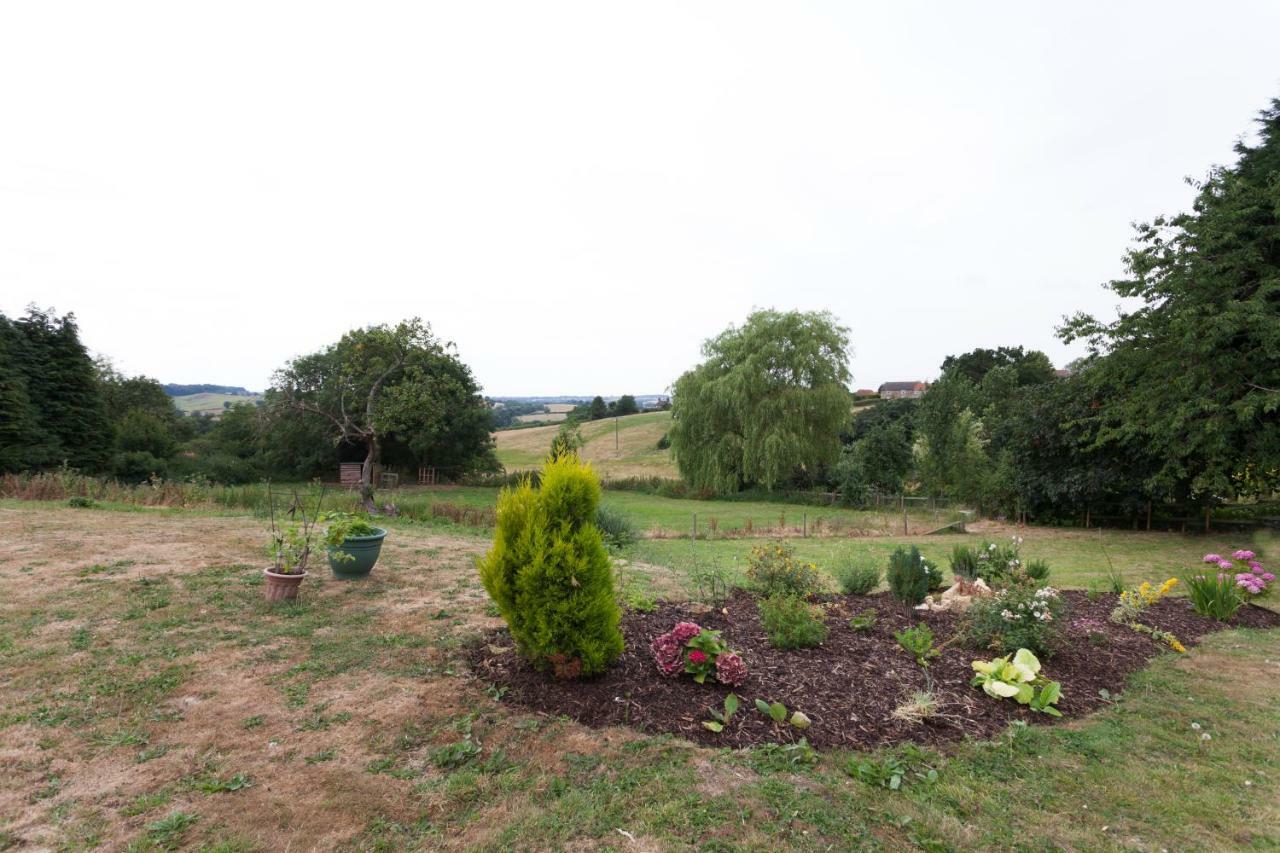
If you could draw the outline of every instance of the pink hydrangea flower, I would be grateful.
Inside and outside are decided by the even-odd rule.
[[[1238,560],[1244,560],[1246,561],[1255,559],[1255,553],[1248,550],[1238,550],[1233,552],[1232,557]]]
[[[681,622],[676,625],[671,633],[680,645],[685,645],[693,638],[697,636],[701,633],[701,628],[697,624],[689,622]]]
[[[701,664],[706,662],[707,656],[704,652],[695,649],[689,653],[689,661],[695,664]]]
[[[724,684],[736,687],[741,685],[747,678],[747,669],[745,663],[739,655],[733,652],[724,652],[716,657],[717,680]]]
[[[659,671],[666,677],[675,677],[684,669],[683,654],[683,644],[676,640],[673,631],[657,636],[651,643],[651,651]]]

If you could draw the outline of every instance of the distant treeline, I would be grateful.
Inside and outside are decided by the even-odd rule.
[[[239,396],[254,396],[256,393],[239,386],[230,386],[211,384],[181,384],[169,383],[161,385],[164,392],[171,397],[184,396],[203,393],[221,394]]]

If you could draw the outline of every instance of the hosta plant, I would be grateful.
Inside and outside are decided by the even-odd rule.
[[[739,697],[731,692],[725,698],[723,704],[723,710],[713,708],[708,710],[713,719],[711,720],[703,721],[702,725],[707,729],[713,732],[721,732],[738,710],[740,703]]]
[[[1061,683],[1050,681],[1041,674],[1041,664],[1032,652],[1024,648],[1014,654],[986,661],[972,661],[972,667],[976,673],[970,684],[979,686],[989,695],[996,698],[1013,698],[1021,704],[1028,705],[1031,709],[1057,717],[1062,716],[1055,706],[1061,695]]]

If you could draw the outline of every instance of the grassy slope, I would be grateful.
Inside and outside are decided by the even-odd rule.
[[[248,396],[210,393],[195,394],[172,397],[174,403],[180,411],[187,414],[196,413],[218,413],[224,410],[223,402],[229,402],[233,405],[240,403],[254,403],[262,398],[261,394]]]
[[[483,543],[442,537],[418,526],[396,523],[380,566],[367,582],[343,584],[317,573],[298,605],[271,609],[260,601],[259,539],[243,520],[77,511],[9,503],[0,519],[0,574],[9,593],[0,605],[0,643],[7,669],[0,683],[0,731],[8,751],[8,771],[0,781],[0,845],[58,847],[185,845],[247,850],[332,848],[355,849],[886,849],[1273,849],[1280,844],[1280,704],[1274,692],[1276,632],[1227,631],[1182,659],[1166,653],[1133,681],[1118,704],[1088,719],[1051,727],[1014,728],[995,741],[962,743],[923,756],[939,780],[893,792],[852,779],[845,771],[868,755],[829,752],[811,765],[767,749],[728,753],[622,729],[596,731],[523,711],[466,677],[463,648],[489,620],[470,560]],[[475,756],[453,752],[465,732],[480,745]],[[1121,555],[1136,561],[1152,541],[1121,537],[1143,545]],[[235,791],[218,786],[239,776],[250,784]]]
[[[582,426],[582,436],[587,442],[581,453],[583,459],[592,463],[604,478],[657,476],[676,478],[678,474],[668,451],[657,449],[656,444],[670,424],[670,412],[654,412],[617,418],[619,449],[615,452],[614,419],[589,422]],[[499,460],[509,470],[531,469],[540,465],[559,426],[542,427],[495,432]]]

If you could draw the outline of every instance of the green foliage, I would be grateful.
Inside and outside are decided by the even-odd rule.
[[[896,548],[890,557],[886,578],[892,595],[907,606],[913,607],[923,602],[929,592],[933,582],[932,574],[940,571],[935,568],[931,570],[917,547],[912,546],[909,551],[901,547]]]
[[[1245,596],[1231,572],[1207,572],[1205,573],[1191,573],[1183,578],[1187,591],[1188,597],[1197,613],[1224,622],[1232,618],[1245,602]]]
[[[1012,347],[1001,346],[995,349],[980,348],[958,356],[948,356],[942,363],[942,371],[963,376],[975,385],[980,385],[995,368],[1010,368],[1013,372],[1015,385],[1019,387],[1049,382],[1055,378],[1053,365],[1047,355],[1039,351],[1026,351],[1022,346]]]
[[[323,543],[330,549],[339,548],[348,538],[374,535],[378,530],[365,515],[338,511],[324,513],[323,519],[326,524]],[[338,559],[355,560],[352,555],[334,551],[329,555]]]
[[[875,608],[870,608],[851,617],[849,624],[851,629],[857,632],[869,630],[876,624],[877,616],[877,612]]]
[[[979,564],[976,551],[962,544],[957,544],[953,548],[949,561],[952,574],[971,582],[979,577]]]
[[[576,456],[585,443],[580,431],[580,426],[576,422],[565,421],[559,428],[550,445],[548,458],[553,460],[566,456]]]
[[[285,506],[277,506],[277,496],[269,490],[267,497],[271,527],[267,552],[273,562],[272,571],[279,574],[301,574],[307,570],[317,539],[317,525],[325,495],[323,488],[313,502],[308,495],[300,495],[296,490],[292,492]]]
[[[781,723],[785,721],[796,728],[807,729],[811,724],[810,718],[800,711],[794,711],[788,718],[788,710],[783,703],[776,701],[771,702],[757,698],[754,703],[758,711],[768,717],[775,723]]]
[[[973,661],[972,666],[976,673],[971,682],[972,686],[980,686],[989,695],[995,698],[1012,698],[1036,711],[1058,717],[1062,715],[1055,706],[1061,695],[1061,685],[1057,682],[1051,682],[1041,674],[1041,663],[1029,649],[1020,648],[1016,653],[988,661]]]
[[[938,774],[929,755],[913,744],[906,744],[894,754],[889,754],[878,760],[870,757],[854,757],[849,759],[844,769],[849,775],[868,784],[896,791],[909,784],[916,783],[932,784],[938,780]]]
[[[751,314],[742,328],[731,327],[703,345],[704,362],[681,376],[674,385],[673,424],[670,433],[673,454],[683,477],[695,488],[730,494],[755,485],[771,490],[801,469],[816,470],[835,461],[839,450],[839,431],[849,418],[851,399],[848,389],[848,332],[827,313],[762,311]]]
[[[814,564],[795,559],[794,549],[790,544],[779,541],[771,541],[764,544],[752,547],[747,573],[748,578],[761,594],[766,597],[781,595],[800,597],[807,597],[822,590],[823,581]]]
[[[740,705],[739,697],[731,692],[725,697],[722,710],[714,708],[709,709],[709,713],[714,719],[701,723],[705,728],[713,732],[721,732],[736,713]]]
[[[526,482],[514,488],[504,488],[498,498],[497,527],[493,547],[479,563],[481,581],[508,624],[520,652],[538,668],[554,668],[561,676],[592,675],[603,671],[622,654],[621,611],[615,599],[611,561],[595,521],[601,493],[597,476],[573,455],[547,461],[542,471],[541,487],[537,492]]]
[[[913,656],[917,664],[923,668],[928,668],[930,660],[940,655],[940,651],[934,647],[934,636],[930,627],[925,623],[921,622],[915,627],[896,632],[894,636],[900,646],[906,651]]]
[[[1034,581],[1038,582],[1042,582],[1046,581],[1050,573],[1049,565],[1042,559],[1034,559],[1028,561],[1025,566],[1024,570],[1027,576]]]
[[[638,414],[640,410],[634,396],[629,394],[625,394],[620,396],[613,406],[612,414],[616,416],[624,416]]]
[[[384,453],[398,454],[412,464],[428,464],[457,471],[490,470],[497,467],[490,430],[491,414],[468,367],[459,360],[450,345],[436,340],[429,327],[416,318],[393,326],[380,325],[349,331],[336,343],[316,353],[296,358],[275,374],[267,399],[269,406],[305,416],[324,424],[331,448],[336,443],[362,450],[365,462],[378,463]],[[367,464],[361,492],[367,507],[372,505],[371,467]]]
[[[1050,655],[1060,638],[1060,626],[1064,621],[1065,607],[1063,601],[1056,591],[1047,587],[1038,589],[1032,584],[1024,582],[1004,589],[993,596],[975,598],[962,621],[959,632],[964,642],[974,648],[1004,652],[1024,648],[1041,655]]]
[[[1118,453],[1140,451],[1154,460],[1149,484],[1165,494],[1246,494],[1271,491],[1280,479],[1280,324],[1277,320],[1280,281],[1280,161],[1280,98],[1259,114],[1259,144],[1236,143],[1237,164],[1214,169],[1201,185],[1191,211],[1136,225],[1136,244],[1126,255],[1127,276],[1105,285],[1127,305],[1110,322],[1079,313],[1058,331],[1064,341],[1086,340],[1091,351],[1082,378],[1109,393],[1094,395],[1086,418],[1095,426],[1094,445]]]
[[[660,450],[665,450],[670,448],[671,444],[669,432],[664,432],[656,444],[656,448]]]
[[[606,543],[611,550],[620,549],[634,542],[638,535],[635,527],[632,523],[629,516],[613,507],[602,503],[597,509],[595,523]]]
[[[602,397],[598,395],[594,397],[589,405],[587,415],[590,420],[599,420],[605,418],[608,413],[608,409]]]
[[[845,595],[867,595],[877,587],[880,581],[880,571],[875,565],[857,565],[849,562],[836,567],[833,572],[840,590]]]
[[[827,639],[828,629],[820,617],[822,611],[796,595],[777,594],[759,601],[758,608],[762,624],[771,645],[780,649],[797,649],[815,647]]]
[[[716,608],[723,607],[728,598],[732,588],[731,576],[728,570],[715,559],[698,559],[688,571],[688,575],[696,600]]]
[[[865,432],[863,437],[845,446],[834,469],[832,479],[846,504],[863,505],[873,493],[896,494],[902,490],[913,465],[912,437],[906,422],[899,420],[881,423]],[[866,416],[860,415],[854,422]]]
[[[74,314],[61,316],[31,306],[25,316],[14,321],[0,315],[0,399],[0,463],[6,471],[63,464],[86,472],[103,471],[113,447],[113,434],[93,363],[80,340]]]
[[[916,422],[917,437],[914,449],[915,464],[921,481],[930,494],[951,496],[976,503],[983,497],[991,461],[987,453],[987,433],[975,407],[980,406],[980,398],[976,388],[964,376],[944,374],[921,400]]]

